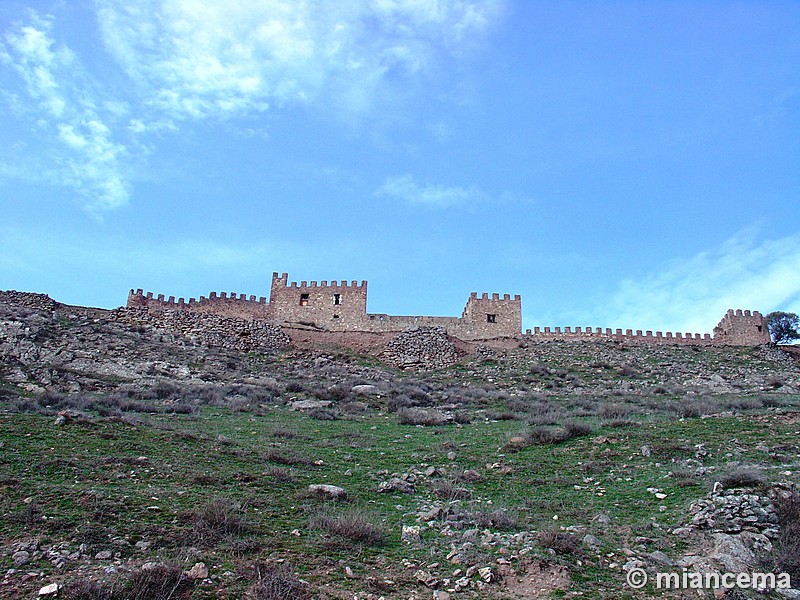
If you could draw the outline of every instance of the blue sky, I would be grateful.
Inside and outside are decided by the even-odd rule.
[[[45,292],[62,302],[105,307],[121,306],[130,287],[189,298],[217,290],[266,296],[272,271],[288,271],[292,280],[368,279],[370,313],[459,315],[470,291],[522,294],[524,326],[595,326],[709,332],[727,308],[800,311],[800,2],[404,0],[359,1],[213,0],[2,0],[0,15],[0,288]]]

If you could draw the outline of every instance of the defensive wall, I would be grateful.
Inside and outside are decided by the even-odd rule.
[[[146,308],[150,312],[173,311],[188,311],[245,319],[274,321],[288,325],[310,326],[329,331],[399,332],[413,326],[436,326],[445,328],[450,336],[465,340],[523,337],[533,341],[556,341],[606,340],[630,343],[700,345],[757,345],[770,343],[770,338],[763,315],[756,311],[729,310],[711,334],[667,332],[644,330],[579,327],[536,327],[522,332],[521,299],[519,295],[478,293],[472,292],[460,317],[400,316],[367,313],[367,281],[312,281],[290,282],[287,274],[274,272],[272,278],[269,298],[235,293],[211,293],[206,297],[184,299],[131,289],[126,306]]]
[[[537,340],[566,340],[570,341],[591,340],[604,340],[655,345],[663,344],[672,345],[756,345],[767,344],[771,341],[764,317],[757,311],[729,309],[713,331],[713,336],[710,334],[654,331],[650,330],[617,329],[594,327],[537,327],[525,330],[525,338]]]

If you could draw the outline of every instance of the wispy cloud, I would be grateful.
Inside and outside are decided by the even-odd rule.
[[[434,2],[399,0],[332,2],[325,0],[301,2],[282,0],[239,0],[235,2],[213,2],[169,0],[134,3],[124,0],[97,0],[98,19],[106,46],[133,80],[148,91],[149,104],[177,118],[221,118],[267,110],[270,106],[312,102],[320,97],[355,110],[369,104],[382,80],[408,76],[431,69],[443,55],[459,54],[465,47],[482,38],[500,16],[502,0],[485,1],[445,0]]]
[[[800,311],[800,235],[761,241],[757,239],[757,230],[753,228],[739,233],[717,248],[703,252],[686,260],[669,263],[659,272],[641,280],[628,279],[623,281],[602,311],[607,317],[606,324],[613,327],[634,327],[692,332],[710,332],[728,308],[755,309],[765,313],[774,310]]]
[[[16,110],[25,112],[31,117],[35,128],[49,143],[55,166],[36,175],[74,189],[81,197],[86,208],[94,212],[115,208],[126,204],[129,198],[129,184],[122,173],[121,158],[126,152],[126,146],[115,141],[107,119],[125,111],[122,105],[114,104],[103,107],[101,100],[93,95],[85,82],[83,69],[73,53],[67,48],[56,44],[51,36],[52,20],[32,14],[31,24],[18,26],[6,32],[0,44],[0,60],[18,74],[32,103],[18,101],[13,104]],[[34,175],[18,166],[13,172]]]
[[[376,195],[397,199],[413,205],[435,208],[447,208],[472,204],[484,200],[485,196],[481,191],[473,187],[469,188],[431,184],[420,185],[409,175],[387,178],[383,184],[375,191]]]
[[[142,136],[180,128],[183,122],[202,119],[225,119],[262,113],[271,108],[306,104],[358,113],[377,106],[385,84],[395,91],[436,68],[448,57],[457,57],[484,37],[501,16],[504,0],[353,0],[349,2],[269,0],[232,0],[226,3],[197,0],[95,0],[94,6],[104,46],[121,68],[129,86],[115,86],[103,79],[95,80],[87,65],[96,57],[79,56],[55,37],[56,19],[28,10],[26,22],[18,22],[0,34],[0,63],[19,76],[24,92],[6,91],[3,95],[10,106],[31,118],[32,128],[45,141],[53,168],[22,168],[18,165],[0,165],[0,174],[32,173],[73,189],[90,212],[98,213],[127,204],[132,191],[133,166],[150,151]]]

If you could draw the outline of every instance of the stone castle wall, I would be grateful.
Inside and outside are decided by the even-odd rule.
[[[268,320],[289,324],[312,326],[331,331],[399,332],[414,326],[444,327],[450,335],[467,340],[487,339],[519,336],[521,332],[521,300],[519,296],[471,293],[461,317],[397,316],[367,313],[367,281],[289,282],[287,273],[273,273],[269,299],[233,293],[210,294],[206,297],[184,299],[144,293],[142,289],[130,290],[126,306],[146,308],[152,312],[175,311],[217,314],[234,318]]]
[[[367,281],[289,282],[287,273],[272,275],[270,299],[242,294],[212,293],[207,297],[185,299],[145,293],[140,289],[129,293],[127,306],[147,308],[151,312],[170,311],[213,314],[240,319],[270,321],[315,327],[330,331],[398,332],[413,327],[442,327],[452,336],[464,340],[474,340],[522,337],[521,296],[471,293],[460,317],[400,316],[367,313]],[[564,340],[568,341],[601,340],[648,344],[717,345],[761,345],[771,342],[764,317],[757,311],[729,310],[714,330],[713,335],[707,334],[575,327],[536,328],[525,330],[524,337],[536,341]]]

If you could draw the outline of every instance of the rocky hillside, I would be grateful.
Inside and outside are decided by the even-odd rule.
[[[800,588],[800,515],[799,370],[790,352],[776,347],[645,346],[608,342],[532,342],[522,339],[466,344],[435,328],[414,328],[399,334],[344,334],[211,317],[65,306],[43,295],[0,292],[0,571],[0,598],[54,597],[110,600],[186,598],[487,599],[505,600],[542,597],[685,597],[684,592],[630,587],[629,573],[693,570],[708,572],[771,570],[789,573]]]

